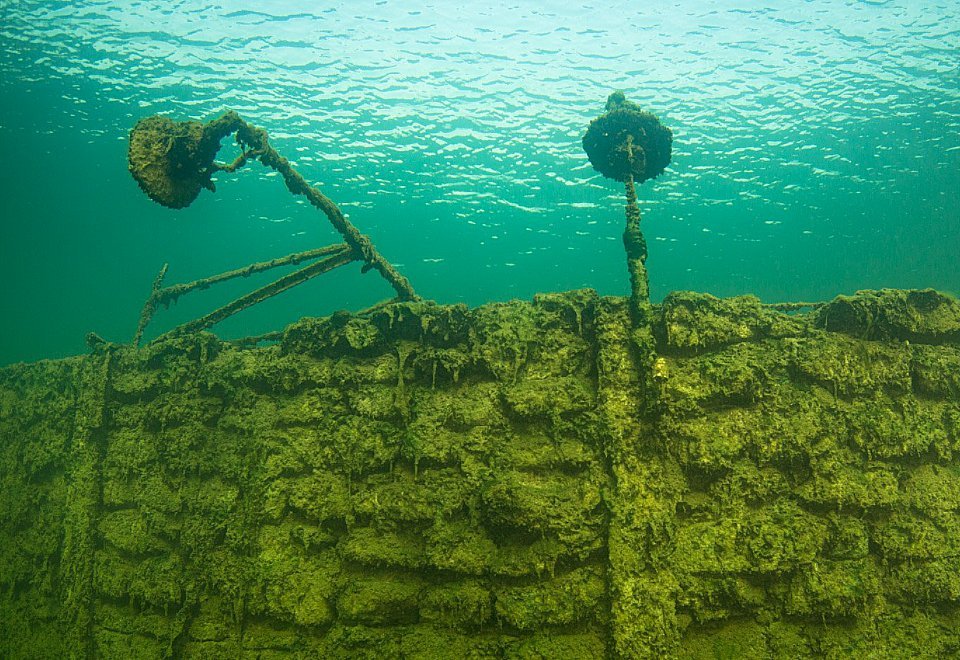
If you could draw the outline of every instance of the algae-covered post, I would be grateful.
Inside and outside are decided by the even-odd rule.
[[[345,244],[322,248],[315,254],[301,253],[250,267],[259,270],[324,255],[334,254],[180,328],[185,332],[201,330],[238,311],[322,273],[355,260],[365,261],[364,272],[375,268],[393,288],[399,300],[419,300],[412,286],[378,251],[368,237],[357,230],[333,201],[307,182],[269,143],[266,131],[248,123],[235,112],[229,111],[205,125],[195,121],[175,122],[166,117],[154,116],[140,120],[131,131],[128,154],[129,170],[141,188],[151,199],[166,207],[177,209],[189,206],[204,188],[215,190],[211,177],[215,172],[233,172],[252,158],[280,173],[290,193],[305,196],[312,205],[323,212],[344,239]],[[248,268],[183,285],[161,289],[163,271],[158,277],[143,310],[134,343],[138,341],[159,303],[168,303],[187,292],[232,277],[237,273],[247,274]],[[242,153],[230,164],[217,163],[215,159],[222,139],[234,132]]]
[[[581,143],[593,167],[604,176],[624,183],[626,199],[626,228],[623,236],[631,282],[631,306],[636,322],[641,325],[649,324],[649,286],[645,263],[647,256],[646,244],[640,229],[640,214],[634,185],[655,177],[664,171],[671,159],[672,131],[660,123],[656,116],[640,109],[638,105],[626,99],[623,92],[617,91],[608,96],[605,113],[591,122]]]

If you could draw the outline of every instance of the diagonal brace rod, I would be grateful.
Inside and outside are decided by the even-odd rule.
[[[318,189],[312,186],[292,167],[287,159],[281,155],[269,144],[267,132],[246,122],[234,111],[228,111],[219,118],[210,122],[205,128],[213,138],[219,140],[236,131],[236,140],[245,151],[231,164],[219,168],[232,171],[243,165],[249,157],[258,158],[262,164],[280,173],[289,191],[295,195],[304,195],[311,205],[323,212],[348,245],[367,263],[363,270],[376,269],[395,290],[400,300],[420,300],[410,282],[393,267],[379,252],[368,237],[360,233],[346,217],[335,203]]]
[[[239,277],[245,277],[277,267],[297,264],[320,257],[348,250],[350,246],[342,243],[296,253],[268,261],[254,263],[247,266],[190,282],[161,287],[168,265],[163,266],[154,281],[150,295],[144,304],[132,345],[137,346],[159,305],[169,306],[182,296],[194,290],[204,290],[215,284]]]
[[[361,258],[355,251],[345,247],[340,251],[328,257],[287,275],[273,282],[243,296],[200,318],[181,325],[168,332],[165,336],[177,335],[202,331],[237,313],[266,299],[290,289],[310,279]]]

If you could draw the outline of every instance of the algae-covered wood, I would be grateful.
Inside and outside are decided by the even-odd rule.
[[[653,309],[654,355],[643,354],[651,340],[638,341],[626,300],[581,291],[471,309],[416,302],[388,306],[364,317],[342,314],[294,323],[273,347],[239,348],[205,334],[135,348],[106,346],[89,356],[0,369],[0,656],[18,658],[102,657],[587,658],[950,657],[960,646],[960,305],[936,292],[861,292],[804,315],[776,313],[750,297],[726,300],[678,292]]]

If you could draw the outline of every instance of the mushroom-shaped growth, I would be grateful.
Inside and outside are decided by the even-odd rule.
[[[611,93],[607,101],[605,113],[591,122],[582,141],[583,147],[593,167],[605,177],[625,183],[631,174],[634,181],[639,183],[655,177],[662,173],[671,160],[672,134],[670,129],[662,125],[656,116],[640,109],[638,105],[626,99],[622,91]]]
[[[356,260],[365,261],[363,272],[376,269],[396,291],[398,300],[420,300],[410,283],[379,252],[369,238],[352,225],[337,205],[317,188],[308,184],[289,162],[270,145],[267,132],[243,120],[236,112],[229,111],[205,124],[194,121],[176,122],[164,116],[147,117],[139,121],[129,135],[128,168],[141,189],[154,201],[169,208],[180,209],[189,206],[204,188],[214,191],[211,175],[217,172],[234,172],[249,160],[254,159],[278,172],[291,194],[305,196],[312,206],[323,212],[344,240],[343,244],[303,252],[185,284],[162,288],[166,266],[161,270],[142,312],[134,343],[139,341],[158,304],[168,304],[191,290],[204,289],[215,283],[275,267],[297,263],[321,257],[325,258],[242,297],[202,318],[183,325],[174,331],[189,332],[202,330],[237,312],[318,275]],[[242,152],[229,164],[214,161],[222,140],[233,133]]]
[[[166,117],[157,115],[140,120],[131,131],[128,154],[128,168],[140,187],[151,199],[164,206],[175,209],[184,208],[193,202],[203,187],[212,190],[211,174],[217,170],[214,159],[220,146],[220,140],[223,136],[206,125],[193,121],[176,122]]]
[[[664,171],[671,159],[672,131],[660,123],[656,116],[640,109],[638,105],[627,100],[622,92],[617,91],[608,96],[605,113],[591,122],[581,143],[593,167],[604,176],[624,183],[626,199],[626,228],[623,237],[631,283],[631,299],[635,319],[642,324],[649,309],[649,286],[645,263],[647,255],[646,245],[640,229],[640,213],[637,201],[634,182],[642,182],[655,177]]]

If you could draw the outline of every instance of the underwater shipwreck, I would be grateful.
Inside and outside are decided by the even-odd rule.
[[[336,227],[344,241],[185,284],[164,285],[165,267],[156,278],[132,341],[123,345],[89,335],[89,355],[0,368],[0,658],[648,658],[957,657],[960,653],[960,302],[933,290],[865,290],[824,303],[763,304],[753,295],[728,299],[678,291],[652,305],[635,185],[658,176],[670,162],[671,132],[617,92],[582,138],[593,168],[624,186],[630,295],[619,297],[578,290],[471,308],[427,302],[324,193],[309,185],[258,129],[231,111],[206,124],[154,117],[141,120],[130,134],[129,169],[149,198],[173,209],[187,206],[219,172],[230,173],[254,160],[279,172],[290,193],[302,195]],[[368,310],[300,320],[281,331],[247,340],[224,341],[207,331],[220,320],[311,278],[356,261],[385,278],[397,296]],[[146,343],[142,335],[158,309],[195,290],[257,271],[310,262],[286,276]],[[222,139],[233,135],[242,152],[232,163],[215,162]]]

